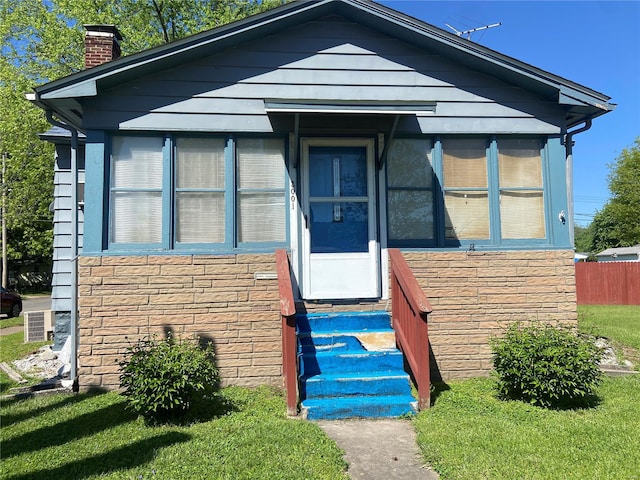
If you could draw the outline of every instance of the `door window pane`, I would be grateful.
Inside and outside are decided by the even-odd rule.
[[[176,242],[181,243],[223,243],[225,239],[225,140],[221,138],[177,138],[176,143],[176,183],[175,212],[176,224],[175,228]]]
[[[112,141],[111,162],[110,215],[110,243],[160,243],[162,238],[162,189],[163,167],[163,139],[159,137],[114,137]]]
[[[362,147],[309,147],[309,159],[310,197],[340,197],[367,196],[367,176],[366,149]]]
[[[311,202],[310,211],[311,253],[368,252],[368,202]]]
[[[238,184],[237,201],[237,234],[239,242],[286,242],[285,170],[284,149],[284,143],[282,139],[239,139],[237,143],[237,180]]]

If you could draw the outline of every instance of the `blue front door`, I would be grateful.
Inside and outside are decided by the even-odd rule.
[[[375,171],[373,167],[374,140],[366,139],[303,139],[304,214],[303,231],[303,297],[310,299],[376,298],[380,291],[375,195]]]

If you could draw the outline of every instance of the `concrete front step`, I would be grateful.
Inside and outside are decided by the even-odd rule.
[[[303,415],[310,420],[352,418],[356,417],[365,418],[388,417],[397,417],[415,412],[415,399],[410,395],[396,395],[392,396],[367,396],[345,397],[330,397],[308,399],[303,402]]]
[[[317,333],[324,332],[363,331],[386,329],[390,329],[390,318],[388,313],[384,311],[376,311],[372,312],[312,313],[296,315],[296,323],[299,334],[313,332]]]
[[[301,395],[305,398],[338,397],[343,396],[360,396],[410,394],[410,382],[409,375],[400,371],[390,372],[369,372],[366,377],[361,373],[350,373],[322,374],[308,378],[301,378]]]
[[[344,352],[324,351],[312,353],[305,353],[301,354],[300,371],[300,377],[309,377],[323,373],[329,373],[360,372],[364,374],[371,372],[384,372],[397,370],[402,371],[403,367],[403,354],[397,350],[389,352],[356,352],[346,351]]]
[[[393,417],[414,412],[409,376],[403,369],[404,363],[402,354],[396,349],[394,332],[390,327],[390,319],[387,312],[348,313],[310,314],[297,316],[300,368],[300,392],[303,410],[309,419],[333,419],[355,417]]]

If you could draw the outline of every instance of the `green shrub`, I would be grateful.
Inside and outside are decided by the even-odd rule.
[[[546,325],[525,326],[515,323],[507,331],[502,339],[493,339],[491,343],[495,371],[498,377],[498,392],[501,397],[522,400],[540,406],[553,408],[577,406],[595,398],[595,389],[602,379],[598,364],[603,352],[589,339],[577,334],[571,329]]]
[[[166,339],[158,341],[155,337],[141,339],[127,349],[127,357],[119,363],[122,370],[120,383],[123,390],[122,394],[127,398],[129,407],[149,421],[165,421],[173,419],[187,412],[195,401],[213,393],[219,388],[219,373],[213,362],[213,346],[209,344],[202,348],[196,340],[176,339],[169,334]]]

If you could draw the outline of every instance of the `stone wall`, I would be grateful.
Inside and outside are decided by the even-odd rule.
[[[266,254],[214,256],[202,255],[79,257],[79,304],[80,310],[79,381],[81,389],[97,388],[114,389],[119,387],[119,361],[130,343],[143,336],[156,334],[162,338],[169,329],[176,335],[188,337],[196,335],[214,342],[218,366],[224,383],[251,386],[261,384],[282,385],[281,333],[277,279],[257,279],[256,273],[275,274],[275,255]]]
[[[176,335],[189,336],[197,335],[214,342],[223,383],[250,386],[261,384],[282,385],[281,334],[277,280],[274,254],[217,256],[195,255],[81,257],[79,275],[80,335],[79,358],[80,387],[114,389],[119,385],[118,363],[130,342],[146,335],[157,334],[163,337],[169,329]],[[487,375],[492,367],[489,340],[515,321],[534,321],[575,324],[577,320],[573,251],[459,252],[434,251],[404,252],[404,256],[433,306],[433,312],[428,318],[433,361],[432,373],[446,380]],[[390,300],[374,302],[307,303],[298,305],[299,311],[390,310]],[[270,273],[265,280],[255,273]]]
[[[501,334],[508,325],[516,321],[534,321],[575,325],[577,321],[575,274],[572,250],[552,251],[452,252],[432,251],[403,253],[433,307],[433,311],[428,320],[430,341],[433,354],[432,363],[432,377],[439,375],[444,379],[463,378],[488,375],[492,368],[492,359],[489,344],[490,338]]]

